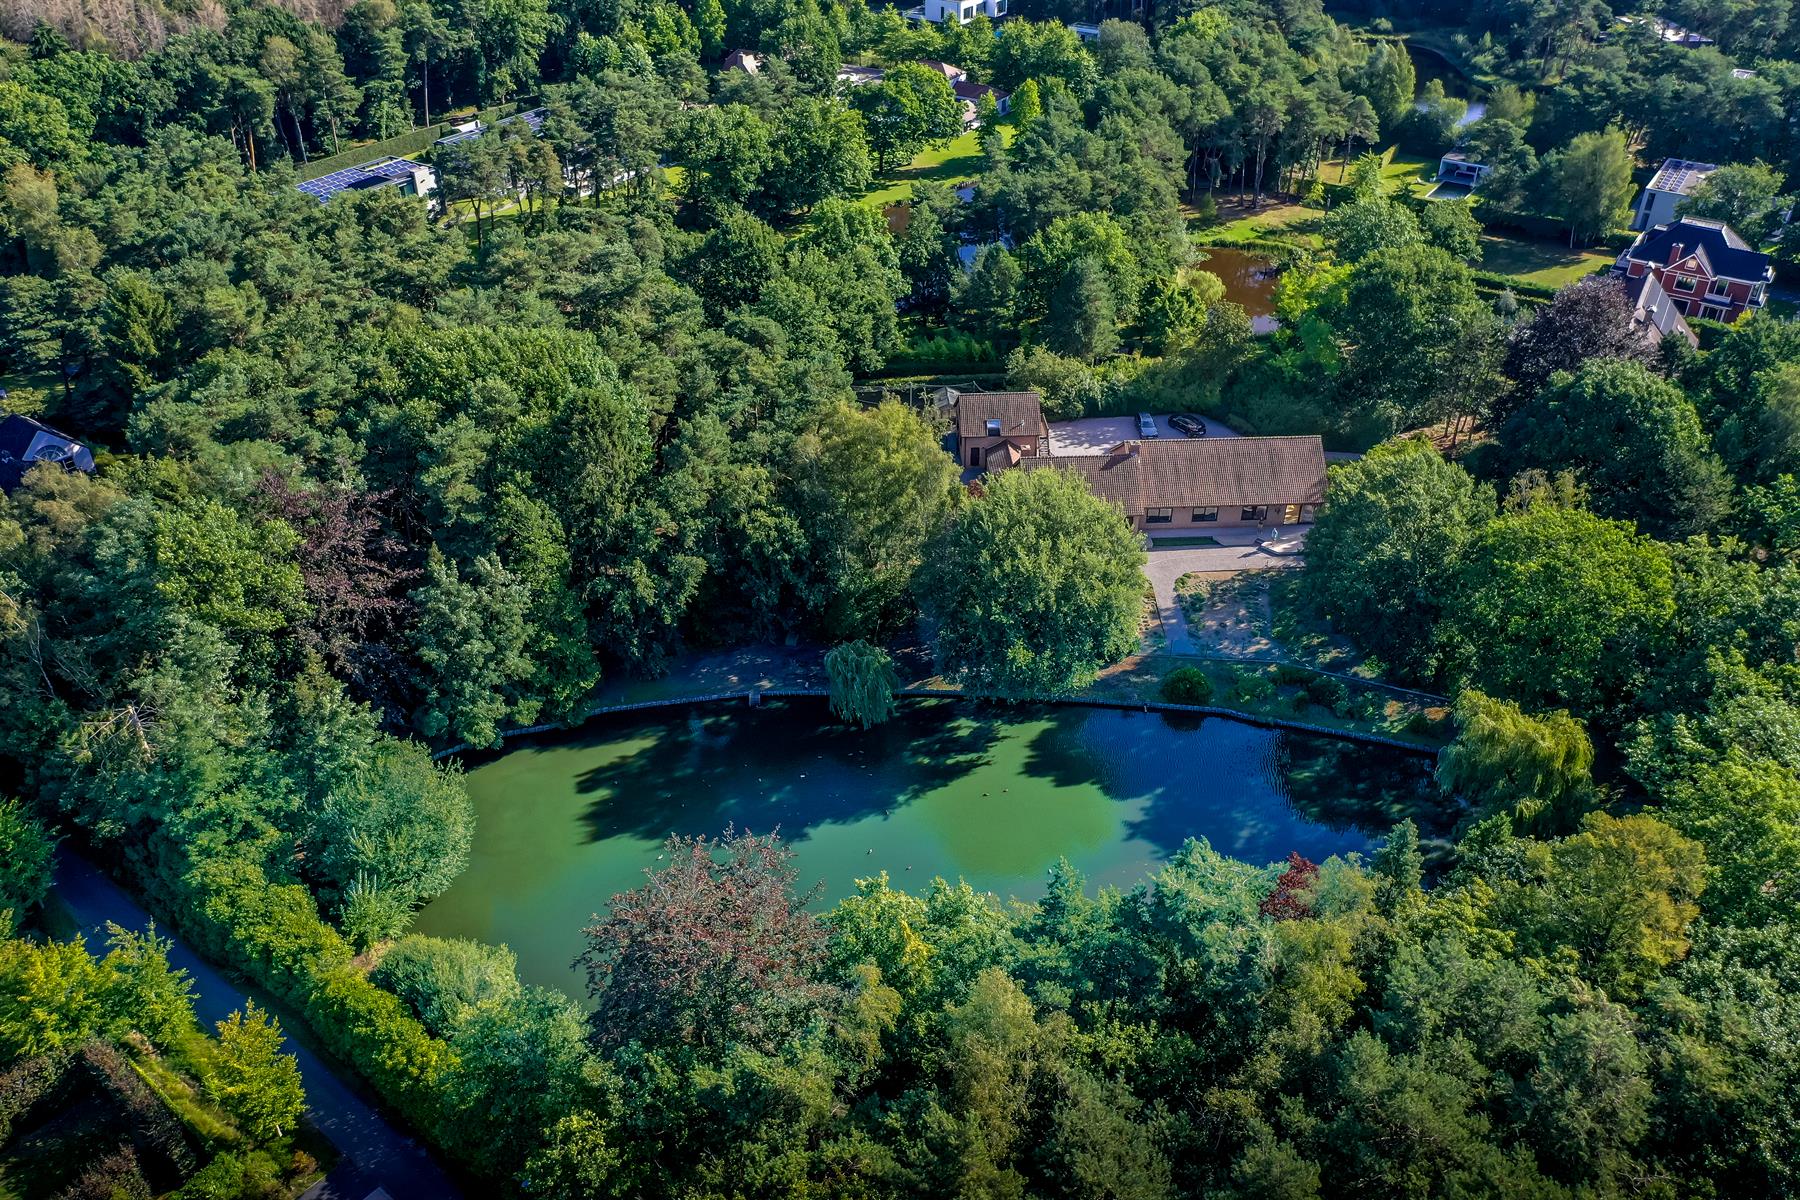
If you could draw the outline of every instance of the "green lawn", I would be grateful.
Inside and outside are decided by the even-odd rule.
[[[985,171],[987,164],[980,145],[981,133],[977,130],[970,130],[945,145],[927,148],[906,166],[882,175],[860,201],[881,208],[910,199],[913,185],[919,182],[936,182],[953,187],[973,181]],[[998,126],[1003,142],[1009,143],[1015,131],[1008,122]]]
[[[1230,220],[1222,224],[1201,229],[1190,227],[1191,231],[1203,235],[1206,241],[1224,244],[1253,240],[1265,234],[1311,234],[1323,213],[1297,204],[1284,203],[1270,206],[1253,214]],[[1232,209],[1225,207],[1222,212],[1229,213]]]
[[[1489,233],[1482,237],[1483,257],[1477,269],[1518,278],[1523,282],[1558,288],[1607,268],[1614,262],[1614,255],[1592,250],[1572,250],[1560,242],[1505,236]]]

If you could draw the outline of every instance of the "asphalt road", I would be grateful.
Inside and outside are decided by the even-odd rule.
[[[306,1193],[302,1200],[368,1200],[385,1194],[393,1200],[459,1200],[461,1191],[418,1142],[402,1133],[346,1083],[333,1066],[289,1037],[286,1049],[295,1055],[305,1088],[308,1118],[343,1156],[327,1177]],[[85,859],[63,852],[57,862],[56,893],[96,950],[104,938],[107,921],[135,931],[147,928],[152,919],[137,901]],[[197,1017],[208,1027],[244,1006],[247,992],[176,939],[168,951],[171,966],[187,971],[194,984],[194,1006]]]

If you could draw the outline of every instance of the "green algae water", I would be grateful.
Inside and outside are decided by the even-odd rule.
[[[938,875],[1007,897],[1040,896],[1048,867],[1065,856],[1096,885],[1133,886],[1189,837],[1203,837],[1221,852],[1262,864],[1296,851],[1314,860],[1366,848],[1403,815],[1430,831],[1429,758],[1376,746],[1260,728],[1227,719],[1072,707],[983,706],[959,701],[912,702],[884,727],[860,732],[835,722],[821,699],[763,704],[706,705],[597,719],[577,731],[525,740],[467,772],[478,820],[470,864],[454,886],[419,915],[418,932],[508,944],[517,954],[523,979],[579,994],[580,982],[570,967],[589,919],[657,866],[669,833],[717,835],[730,825],[760,833],[776,828],[795,848],[803,886],[821,885],[821,906],[853,892],[856,879],[886,871],[895,886],[920,892]]]

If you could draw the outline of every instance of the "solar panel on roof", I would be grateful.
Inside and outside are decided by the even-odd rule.
[[[358,190],[387,185],[400,180],[412,178],[417,164],[402,159],[388,158],[337,170],[297,185],[298,190],[324,201],[341,191]]]

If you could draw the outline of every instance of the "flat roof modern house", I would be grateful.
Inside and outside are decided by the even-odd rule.
[[[367,191],[391,187],[405,195],[427,196],[437,189],[436,171],[428,164],[387,155],[350,168],[343,168],[298,184],[297,189],[323,202],[344,191]]]
[[[1671,158],[1666,159],[1640,196],[1630,226],[1632,230],[1641,231],[1676,220],[1676,208],[1681,201],[1692,195],[1717,168],[1715,164]]]

